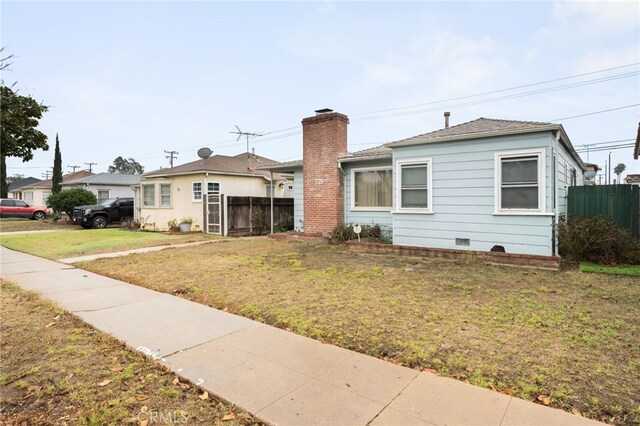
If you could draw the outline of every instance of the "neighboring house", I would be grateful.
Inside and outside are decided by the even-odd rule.
[[[22,199],[30,205],[37,205],[46,206],[47,199],[51,195],[53,182],[51,180],[42,181],[22,187]],[[63,176],[63,183],[69,181],[92,175],[94,174],[83,169],[82,171],[74,172]]]
[[[584,184],[585,185],[596,185],[597,183],[596,179],[597,175],[597,173],[600,169],[598,165],[597,164],[589,163],[585,163]]]
[[[138,185],[140,181],[140,175],[121,174],[113,173],[100,173],[72,180],[68,180],[62,183],[62,189],[76,188],[82,188],[90,191],[96,195],[98,204],[110,198],[134,197],[134,191],[132,187]]]
[[[303,119],[303,160],[264,167],[269,171],[294,174],[295,205],[295,224],[299,231],[327,235],[338,223],[379,224],[391,234],[394,244],[412,246],[485,251],[504,249],[508,253],[551,256],[556,254],[554,226],[566,211],[567,188],[572,185],[582,185],[585,166],[573,147],[562,126],[558,124],[504,120],[482,118],[455,126],[448,127],[448,115],[443,129],[358,152],[347,154],[347,116],[327,110],[318,110],[316,116]]]
[[[640,185],[640,174],[627,174],[625,179],[625,183],[627,184]]]
[[[22,188],[26,186],[35,184],[41,182],[41,180],[33,177],[29,177],[11,182],[8,186],[8,198],[19,199],[23,199]]]
[[[248,196],[267,197],[271,196],[271,178],[273,178],[274,197],[293,197],[293,183],[290,176],[256,169],[261,166],[275,164],[275,161],[253,154],[243,153],[235,156],[216,155],[171,168],[157,170],[143,174],[139,185],[135,187],[134,206],[135,217],[144,219],[145,223],[153,223],[159,230],[168,229],[168,221],[187,217],[195,219],[194,226],[202,230],[204,214],[203,200],[207,194],[222,194],[226,196]]]

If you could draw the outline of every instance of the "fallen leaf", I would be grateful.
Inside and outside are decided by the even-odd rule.
[[[540,395],[535,399],[544,405],[547,406],[551,405],[552,400],[551,399],[550,397],[544,395]]]
[[[179,383],[180,383],[180,381],[178,377],[175,377],[172,382],[175,385]]]
[[[111,380],[107,379],[103,381],[99,383],[98,382],[98,386],[103,387],[107,385],[113,381]]]
[[[140,411],[143,412],[143,413],[148,411],[148,407],[146,406],[142,406],[144,407],[141,407]]]
[[[40,391],[42,388],[41,386],[33,385],[27,388],[28,393],[31,393]]]
[[[208,392],[205,391],[203,394],[199,395],[199,397],[201,400],[205,400],[209,398]]]
[[[60,314],[57,315],[52,319],[56,320],[60,319]]]
[[[222,421],[227,421],[232,420],[236,418],[236,414],[234,413],[230,413],[226,415],[222,418]]]
[[[111,367],[110,371],[115,372],[122,372],[124,368],[121,366],[117,366],[112,368]]]
[[[74,373],[72,372],[71,372],[65,377],[65,381],[66,379],[67,381],[73,378],[74,377]]]
[[[504,394],[509,395],[513,394],[513,391],[512,390],[508,388],[504,388],[502,392]]]
[[[140,426],[148,426],[148,420],[144,419],[146,420],[140,420],[139,425]]]
[[[426,368],[423,370],[434,374],[436,373],[436,370],[432,368]]]
[[[141,394],[137,394],[135,397],[136,400],[139,401],[143,401],[149,398],[145,395]]]
[[[577,416],[583,417],[582,416],[582,415],[580,411],[579,412],[576,408],[572,408],[571,407],[570,412],[573,414]]]
[[[47,328],[48,328],[55,325],[56,323],[54,322],[52,322],[48,324],[44,327]]]

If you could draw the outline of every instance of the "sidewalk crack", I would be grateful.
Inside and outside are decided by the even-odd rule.
[[[420,376],[421,372],[418,372],[415,377],[400,390],[377,414],[366,423],[366,426],[369,426],[381,413],[399,397],[406,389],[408,387]]]

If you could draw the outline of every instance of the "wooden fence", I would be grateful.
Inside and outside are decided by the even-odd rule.
[[[567,213],[568,217],[584,216],[607,216],[612,218],[618,226],[629,230],[636,238],[640,238],[640,230],[639,226],[640,216],[640,187],[637,185],[595,185],[593,186],[575,186],[569,187]]]
[[[271,220],[271,199],[268,197],[256,197],[226,196],[227,212],[227,234],[235,236],[246,235],[262,235],[270,232]],[[274,223],[274,227],[289,230],[293,229],[294,225],[294,202],[293,198],[273,198]]]

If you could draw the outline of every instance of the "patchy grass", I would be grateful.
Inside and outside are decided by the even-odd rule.
[[[175,375],[142,355],[132,351],[111,337],[96,331],[75,317],[38,297],[35,293],[25,292],[12,283],[2,282],[2,352],[0,382],[2,390],[0,398],[0,423],[19,425],[85,424],[90,425],[115,424],[130,424],[159,423],[158,419],[174,419],[168,423],[243,425],[256,424],[257,420],[248,414],[210,397],[204,400],[199,397],[204,392],[191,384],[179,381]],[[223,417],[233,413],[236,419],[223,422]]]
[[[32,234],[6,235],[2,237],[1,244],[8,248],[32,254],[50,259],[58,259],[86,255],[171,244],[208,240],[219,237],[201,233],[187,233],[171,234],[155,232],[128,231],[117,228],[83,230],[76,232],[59,232]]]
[[[609,266],[596,264],[594,263],[584,262],[580,264],[580,271],[590,273],[595,273],[615,275],[640,276],[640,265],[621,265]]]
[[[21,218],[2,218],[0,221],[0,232],[34,231],[39,230],[48,230],[71,229],[81,229],[76,225],[70,224],[66,224],[62,222],[55,222],[49,219],[47,219],[40,221]]]
[[[84,263],[82,267],[98,273],[223,309],[330,343],[420,369],[433,369],[439,374],[531,400],[540,395],[550,396],[555,407],[578,410],[588,417],[621,423],[640,422],[640,286],[637,279],[631,277],[584,274],[577,271],[550,271],[490,266],[471,260],[447,260],[347,252],[343,246],[268,240],[225,240],[214,244]]]

